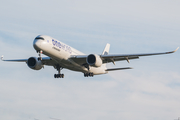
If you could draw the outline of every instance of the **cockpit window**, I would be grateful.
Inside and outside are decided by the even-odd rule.
[[[44,38],[42,37],[38,37],[40,36],[36,37],[35,39],[39,39],[44,40]]]

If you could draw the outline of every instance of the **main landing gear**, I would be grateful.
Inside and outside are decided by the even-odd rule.
[[[64,78],[64,74],[54,74],[54,78]]]
[[[60,74],[60,72],[63,68],[60,66],[59,65],[55,66],[56,70],[57,68],[58,74],[54,74],[54,78],[64,78],[64,74]]]
[[[93,77],[94,75],[94,74],[90,72],[91,73],[84,73],[84,77]]]

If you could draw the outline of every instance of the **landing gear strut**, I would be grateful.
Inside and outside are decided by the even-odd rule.
[[[60,66],[59,65],[55,66],[56,70],[57,68],[58,74],[54,74],[54,78],[64,78],[64,74],[60,74],[60,72],[63,68]]]
[[[40,54],[39,55],[38,60],[42,60],[41,54],[44,52],[41,50],[36,52]]]
[[[94,74],[90,72],[91,73],[84,73],[84,77],[93,77],[94,75]]]

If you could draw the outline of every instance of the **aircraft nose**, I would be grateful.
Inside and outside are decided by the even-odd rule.
[[[33,43],[33,47],[37,50],[40,50],[41,44],[42,41],[40,40],[35,39]]]

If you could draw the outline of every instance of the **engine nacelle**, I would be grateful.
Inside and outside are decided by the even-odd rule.
[[[90,54],[90,56],[89,54],[86,60],[87,62],[90,66],[99,67],[102,65],[102,60],[99,55],[94,54]]]
[[[30,57],[27,62],[28,67],[35,70],[40,70],[43,66],[42,62],[40,62],[42,61],[37,59],[39,58],[34,57]]]

